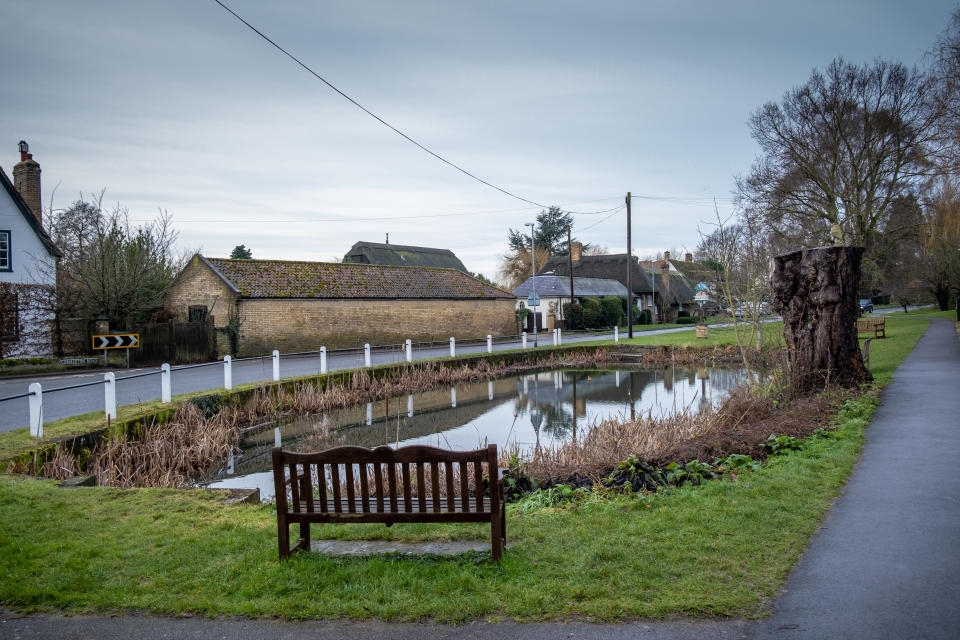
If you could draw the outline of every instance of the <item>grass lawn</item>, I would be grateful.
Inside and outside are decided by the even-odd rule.
[[[878,401],[875,390],[845,405],[837,418],[836,438],[809,438],[805,450],[769,460],[762,469],[729,479],[647,495],[592,496],[578,503],[519,514],[516,505],[508,505],[508,547],[501,565],[490,562],[488,552],[452,558],[394,556],[339,559],[303,553],[282,564],[276,560],[276,525],[272,506],[224,506],[209,492],[143,489],[57,489],[52,481],[0,475],[0,603],[28,611],[60,609],[65,611],[136,610],[170,614],[239,615],[294,619],[332,617],[457,621],[478,618],[513,617],[524,620],[581,618],[605,621],[636,617],[727,615],[760,616],[788,574],[857,460],[867,423]],[[314,526],[313,537],[376,538],[415,540],[486,536],[486,528],[472,525]],[[875,341],[871,358],[878,381],[886,382],[926,328],[926,318],[890,318],[887,339]]]

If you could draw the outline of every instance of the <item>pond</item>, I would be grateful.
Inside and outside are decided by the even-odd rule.
[[[558,370],[526,374],[381,400],[320,415],[303,416],[283,422],[266,424],[248,430],[241,439],[241,452],[229,460],[227,467],[203,484],[211,487],[260,488],[262,500],[274,496],[270,454],[274,445],[297,451],[316,451],[345,444],[369,447],[420,444],[450,449],[476,449],[490,443],[531,452],[535,447],[580,437],[595,424],[609,418],[629,419],[649,412],[656,416],[682,411],[698,412],[719,403],[732,389],[746,381],[749,373],[741,369],[668,367],[655,369]]]

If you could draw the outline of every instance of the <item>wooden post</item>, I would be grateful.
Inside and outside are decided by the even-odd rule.
[[[631,222],[631,192],[628,192],[626,198],[627,222],[627,270],[626,283],[628,292],[627,301],[627,312],[628,338],[633,338],[632,297],[632,275]]]

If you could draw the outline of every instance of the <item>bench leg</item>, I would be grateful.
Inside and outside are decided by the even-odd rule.
[[[300,523],[300,537],[302,540],[302,550],[309,552],[310,550],[310,523]]]
[[[491,521],[492,555],[494,561],[498,563],[501,559],[503,542],[501,537],[502,527],[499,508],[492,514]]]
[[[278,513],[278,536],[279,558],[282,561],[290,557],[289,538],[289,527],[285,517],[282,513]]]

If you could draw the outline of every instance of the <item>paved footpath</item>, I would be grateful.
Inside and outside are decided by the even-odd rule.
[[[137,638],[234,638],[240,640],[282,640],[308,638],[362,640],[382,639],[427,640],[438,638],[612,639],[680,640],[743,638],[880,640],[960,638],[960,406],[960,346],[953,321],[936,319],[911,355],[898,368],[869,429],[862,456],[849,483],[775,603],[773,616],[763,621],[721,620],[686,620],[613,625],[563,624],[473,623],[459,626],[318,621],[291,624],[267,620],[180,618],[128,615],[114,617],[41,615],[25,617],[0,609],[0,638],[120,639]]]

